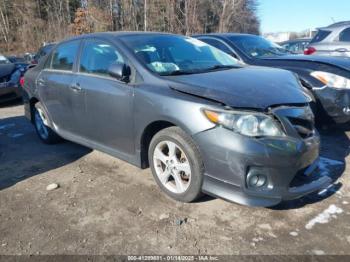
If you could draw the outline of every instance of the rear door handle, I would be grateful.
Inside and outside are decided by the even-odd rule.
[[[339,48],[334,51],[338,52],[348,52],[348,49],[344,48]]]
[[[70,85],[70,88],[75,91],[81,91],[82,89],[79,83],[75,83],[75,84]]]

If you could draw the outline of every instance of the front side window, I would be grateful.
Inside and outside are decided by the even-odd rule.
[[[211,46],[197,39],[174,35],[158,35],[148,35],[124,36],[120,38],[128,48],[135,54],[136,58],[150,70],[155,73],[162,75],[181,74],[200,73],[213,70],[223,70],[232,67],[240,67],[241,63],[227,54],[218,49]]]
[[[344,42],[350,42],[350,28],[348,28],[344,30],[340,33],[339,37],[339,41]]]
[[[71,71],[73,70],[73,65],[79,48],[80,42],[81,41],[73,41],[65,43],[64,43],[57,47],[55,51],[53,52],[52,59],[51,68],[56,70]]]
[[[80,60],[80,72],[85,73],[104,76],[109,76],[108,70],[111,65],[117,63],[124,63],[124,59],[114,46],[108,43],[97,40],[87,40],[84,45]]]

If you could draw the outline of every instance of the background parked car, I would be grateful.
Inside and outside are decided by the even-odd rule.
[[[298,74],[303,86],[312,92],[316,99],[317,105],[317,117],[319,122],[326,122],[344,123],[350,121],[350,58],[343,58],[320,56],[290,55],[290,52],[260,36],[245,34],[218,34],[200,35],[194,36],[199,39],[220,49],[240,60],[250,65],[265,66],[286,69]]]
[[[6,57],[0,54],[0,103],[2,102],[6,102],[14,99],[19,98],[23,95],[22,94],[20,86],[20,79],[23,73],[22,70],[21,66],[16,65],[15,63],[11,63]]]
[[[21,71],[22,76],[24,75],[25,71],[26,71],[29,64],[24,57],[16,56],[8,56],[7,59],[12,63],[16,64],[16,65]]]
[[[317,33],[311,41],[309,46],[305,50],[304,55],[318,55],[339,56],[343,56],[350,57],[350,21],[346,22],[339,22],[323,28],[319,28]]]
[[[311,40],[312,39],[307,38],[303,38],[301,39],[296,39],[283,42],[279,43],[279,45],[280,45],[287,50],[295,54],[303,54],[304,52],[304,51],[309,44]]]
[[[56,44],[57,43],[48,43],[41,47],[38,51],[34,56],[33,61],[32,59],[32,64],[38,64],[42,58],[48,54]]]

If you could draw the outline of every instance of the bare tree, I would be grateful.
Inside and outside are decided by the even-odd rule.
[[[120,31],[127,30],[162,31],[190,35],[196,33],[225,32],[238,32],[259,33],[259,20],[256,14],[258,0],[137,0],[0,0],[0,53],[4,50],[8,53],[20,50],[25,51],[34,51],[44,42],[59,41],[73,34],[80,34],[101,31]]]

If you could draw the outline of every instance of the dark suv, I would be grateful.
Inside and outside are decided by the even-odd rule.
[[[61,137],[110,154],[142,168],[150,166],[154,177],[161,189],[174,199],[187,202],[197,199],[204,192],[246,205],[271,206],[284,200],[297,198],[320,189],[330,182],[328,177],[318,176],[316,171],[320,140],[314,125],[314,116],[309,106],[310,98],[304,91],[295,75],[284,70],[245,66],[227,54],[196,39],[177,35],[154,33],[102,33],[82,36],[70,39],[59,44],[35,67],[26,73],[24,87],[26,92],[25,103],[26,116],[32,121],[41,140],[46,143],[57,143]]]

